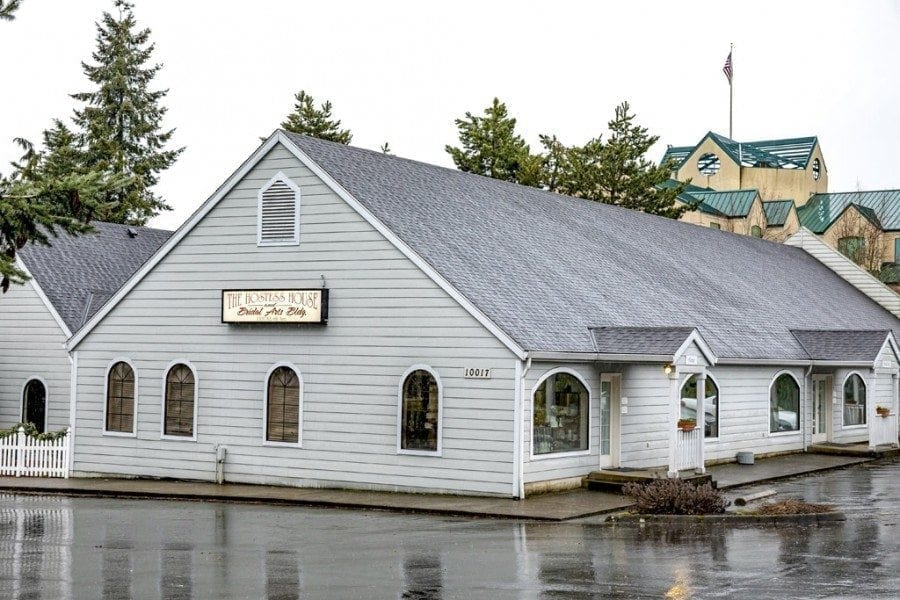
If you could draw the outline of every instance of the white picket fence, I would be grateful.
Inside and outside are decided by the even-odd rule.
[[[20,427],[17,433],[0,439],[0,475],[5,476],[63,477],[68,479],[69,471],[70,434],[67,429],[66,435],[55,440],[39,440],[26,434],[24,428]]]
[[[689,432],[683,431],[676,432],[675,468],[678,470],[693,469],[700,468],[700,446],[703,442],[702,430],[698,427]]]
[[[869,425],[870,446],[889,445],[897,445],[898,441],[898,427],[896,414],[892,414],[887,417],[875,416],[871,421]]]

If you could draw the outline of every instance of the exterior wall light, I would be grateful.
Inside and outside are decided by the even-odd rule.
[[[665,363],[663,367],[663,370],[666,376],[671,376],[674,372],[674,366],[670,363]]]

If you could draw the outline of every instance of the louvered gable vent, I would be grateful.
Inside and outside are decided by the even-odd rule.
[[[259,206],[259,226],[258,241],[259,245],[291,245],[299,243],[298,190],[279,175],[260,193]]]

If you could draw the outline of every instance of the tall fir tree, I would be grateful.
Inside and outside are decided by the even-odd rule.
[[[25,149],[25,155],[14,166],[16,170],[9,176],[0,175],[0,291],[6,292],[12,283],[22,283],[27,280],[27,275],[16,263],[17,252],[28,242],[46,244],[61,229],[73,234],[85,233],[91,229],[87,222],[96,204],[105,202],[107,191],[121,188],[127,179],[96,170],[70,170],[64,165],[71,159],[76,163],[80,160],[69,152],[79,147],[73,136],[60,122],[45,133],[45,150],[37,153],[31,144],[21,139],[15,140]],[[18,0],[0,1],[0,21],[12,21],[20,4]]]
[[[165,149],[175,129],[163,130],[162,122],[167,109],[160,104],[169,90],[152,90],[151,85],[162,65],[149,63],[155,45],[149,42],[151,30],[138,29],[131,4],[123,0],[115,0],[114,6],[120,11],[117,18],[106,11],[97,25],[97,47],[92,56],[95,64],[81,63],[85,74],[96,87],[93,91],[73,94],[73,98],[85,104],[80,110],[76,110],[74,120],[84,138],[86,167],[125,176],[132,176],[131,183],[122,190],[110,192],[108,200],[112,209],[108,214],[96,215],[100,219],[115,222],[141,225],[161,211],[172,209],[153,190],[160,173],[172,165],[185,148]]]
[[[540,159],[531,154],[529,145],[516,132],[516,119],[509,116],[507,106],[494,97],[491,105],[484,110],[483,116],[478,116],[466,111],[464,118],[454,120],[458,131],[460,147],[448,145],[444,148],[451,156],[457,168],[462,171],[474,173],[494,178],[533,186],[540,184],[541,174]]]
[[[687,210],[687,206],[676,203],[676,198],[684,191],[685,183],[667,187],[660,186],[670,178],[673,169],[671,164],[658,165],[646,158],[647,151],[658,141],[658,136],[650,135],[647,129],[635,123],[636,115],[630,112],[629,102],[623,102],[615,108],[615,116],[608,124],[610,134],[599,153],[597,185],[599,189],[597,200],[631,209],[676,219]]]
[[[295,96],[295,102],[294,109],[281,124],[282,128],[288,131],[342,144],[349,144],[352,140],[352,132],[348,129],[341,129],[341,121],[333,118],[332,113],[332,105],[330,101],[325,101],[317,108],[313,97],[301,89]]]

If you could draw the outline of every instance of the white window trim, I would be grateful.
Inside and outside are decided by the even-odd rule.
[[[865,376],[860,372],[855,370],[848,373],[844,378],[840,387],[840,404],[841,430],[863,430],[868,428],[869,414],[868,416],[869,406],[869,386]],[[858,375],[864,387],[866,396],[866,409],[864,413],[865,422],[861,424],[845,425],[844,420],[845,399],[844,388],[847,382],[853,375]]]
[[[138,407],[139,391],[138,372],[134,364],[130,358],[124,356],[120,356],[113,359],[109,362],[105,370],[103,393],[103,411],[101,416],[102,420],[102,435],[116,437],[125,437],[136,438],[138,426]],[[112,367],[119,362],[125,362],[132,370],[134,378],[134,409],[133,428],[131,433],[127,432],[109,431],[106,429],[107,421],[109,375]]]
[[[717,442],[720,440],[721,430],[721,388],[716,378],[714,377],[707,371],[706,378],[712,380],[717,390],[717,412],[716,416],[718,421],[717,430],[719,434],[714,437],[704,437],[705,442]],[[680,390],[684,387],[690,377],[698,374],[692,372],[682,384]]]
[[[184,441],[197,442],[197,427],[198,411],[199,389],[200,384],[197,370],[191,362],[185,359],[177,359],[170,362],[163,371],[162,378],[160,421],[160,440]],[[194,390],[192,436],[187,436],[171,435],[165,433],[165,425],[167,401],[166,395],[167,389],[167,381],[168,375],[172,368],[178,365],[186,365],[191,371],[194,378]]]
[[[397,420],[397,432],[396,451],[398,455],[408,455],[438,457],[442,457],[442,439],[443,411],[443,390],[442,381],[436,370],[425,364],[415,364],[407,369],[400,377],[398,389]],[[402,448],[402,435],[403,389],[408,376],[418,370],[423,370],[434,376],[438,390],[437,440],[436,450],[418,450]]]
[[[25,392],[29,383],[35,380],[40,382],[44,386],[45,394],[44,420],[43,427],[44,432],[48,432],[49,402],[49,388],[45,380],[39,376],[29,376],[23,384],[21,390],[19,397],[20,399],[20,417],[19,422],[25,422]]]
[[[592,429],[592,404],[593,396],[591,388],[586,379],[573,369],[565,367],[559,367],[546,372],[539,377],[537,382],[532,388],[529,401],[530,411],[530,420],[531,428],[529,442],[529,461],[536,461],[575,457],[590,456],[592,451],[591,445]],[[587,449],[563,452],[538,454],[534,454],[534,427],[533,423],[534,407],[534,394],[547,378],[558,373],[565,373],[573,376],[580,381],[588,392],[587,407],[588,422],[587,427]]]
[[[802,422],[800,413],[803,408],[803,387],[795,374],[788,370],[781,370],[774,375],[771,379],[768,387],[766,419],[766,426],[767,436],[782,437],[793,435],[800,435],[802,432]],[[771,431],[771,394],[774,384],[781,376],[786,374],[791,377],[797,386],[799,396],[797,417],[798,427],[796,430],[782,431],[775,432]]]
[[[301,370],[293,364],[289,362],[280,362],[271,366],[264,376],[263,383],[263,397],[262,414],[263,412],[262,442],[262,446],[296,448],[302,448],[303,436],[303,416],[304,382]],[[299,394],[298,403],[298,442],[271,441],[267,439],[268,407],[268,398],[269,380],[274,371],[281,367],[286,367],[292,369],[298,378],[298,390]]]
[[[299,232],[301,200],[301,190],[295,183],[282,172],[279,172],[261,187],[258,192],[257,217],[257,247],[294,246],[299,245]],[[288,240],[273,242],[266,242],[262,240],[262,213],[263,193],[278,181],[285,183],[294,193],[294,236],[292,240]]]

